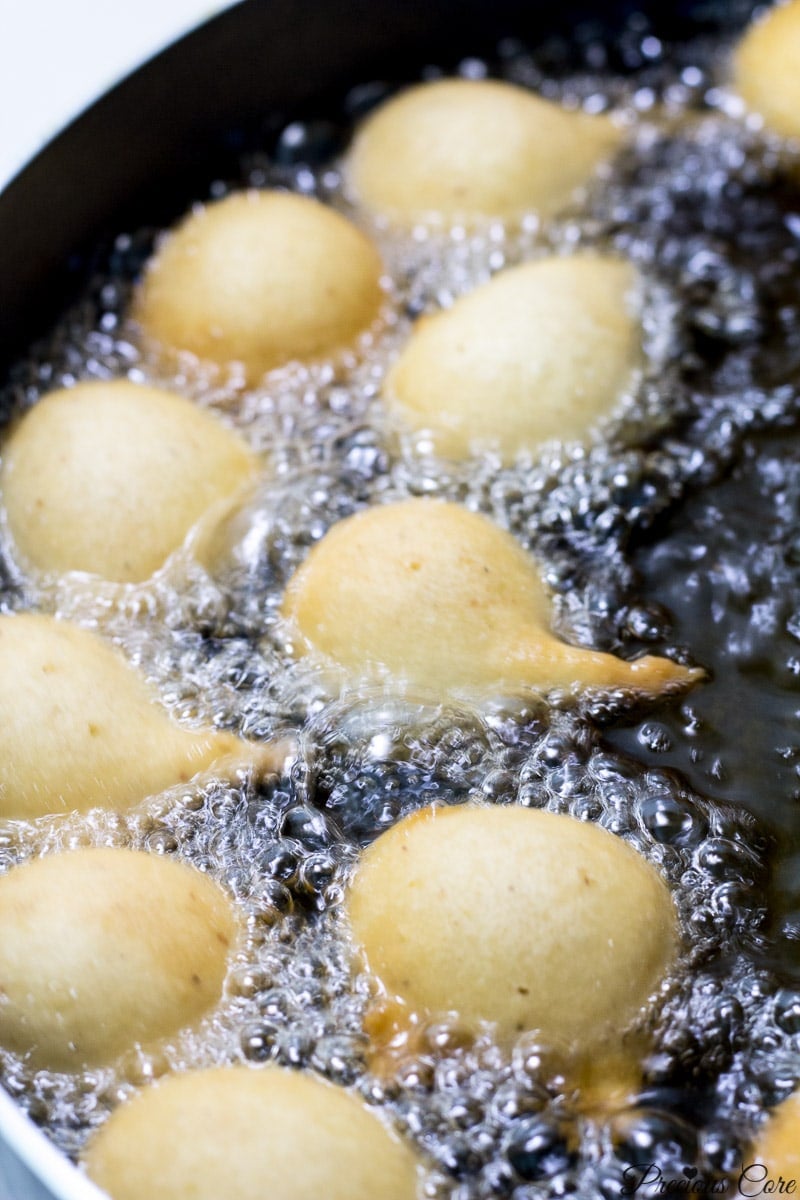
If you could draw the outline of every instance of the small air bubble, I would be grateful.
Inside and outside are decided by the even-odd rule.
[[[651,60],[657,59],[661,56],[663,47],[661,41],[657,38],[653,36],[649,36],[643,39],[640,46],[642,54],[646,59]]]

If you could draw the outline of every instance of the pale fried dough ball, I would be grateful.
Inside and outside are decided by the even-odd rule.
[[[88,1146],[83,1157],[90,1177],[116,1200],[278,1200],[415,1200],[417,1168],[413,1154],[359,1099],[344,1090],[301,1073],[272,1066],[259,1068],[241,1067],[212,1069],[174,1076],[141,1093],[117,1110]]]
[[[289,582],[283,606],[297,653],[314,651],[361,678],[387,673],[394,681],[440,698],[453,692],[508,688],[563,689],[577,693],[588,688],[626,688],[654,694],[696,681],[702,674],[653,655],[632,662],[564,643],[550,631],[551,604],[536,563],[510,536],[487,519],[456,504],[436,500],[415,499],[366,510],[331,527]]]
[[[739,44],[734,57],[734,83],[748,107],[762,116],[767,127],[785,138],[800,139],[800,0],[791,0],[788,4],[771,8],[762,19],[751,26]]]
[[[635,313],[636,275],[629,265],[613,258],[585,254],[550,258],[505,270],[443,312],[421,319],[386,379],[383,396],[404,422],[416,430],[429,430],[437,452],[456,458],[465,458],[476,445],[497,449],[506,463],[552,439],[583,439],[615,406],[632,383],[640,357],[640,327]]]
[[[484,80],[447,79],[413,86],[390,99],[368,116],[356,136],[345,167],[352,193],[363,205],[399,225],[412,226],[417,223],[472,223],[494,218],[515,222],[531,211],[547,217],[562,208],[614,152],[620,141],[620,130],[606,117],[570,112],[513,84]]]
[[[223,366],[234,362],[242,364],[248,381],[256,384],[266,372],[293,360],[312,361],[351,347],[377,318],[382,301],[380,256],[370,240],[347,219],[314,199],[276,191],[239,192],[192,213],[169,235],[150,264],[140,288],[135,313],[147,337],[171,351],[189,351],[199,359]]]
[[[781,1175],[787,1183],[794,1180],[800,1185],[800,1092],[795,1092],[775,1109],[756,1143],[755,1152],[744,1162],[747,1168],[744,1195],[764,1195],[767,1178],[776,1181]]]
[[[270,771],[278,768],[286,748],[245,742],[224,731],[183,729],[155,701],[145,682],[120,654],[99,637],[72,624],[44,615],[21,614],[0,617],[0,818],[29,818],[72,810],[85,811],[98,805],[123,810],[150,796],[212,768],[224,777],[248,766]]]
[[[0,491],[13,541],[24,561],[45,572],[83,571],[117,582],[139,582],[151,576],[199,522],[226,508],[255,476],[258,461],[242,439],[210,415],[175,393],[121,381],[85,383],[48,394],[18,421],[3,446]]]
[[[668,889],[654,868],[633,849],[601,828],[570,817],[518,807],[422,809],[380,836],[364,853],[350,885],[347,904],[353,938],[388,994],[400,996],[418,1013],[456,1012],[464,1022],[496,1022],[501,1038],[511,1038],[525,1030],[537,1030],[551,1044],[582,1056],[618,1037],[631,1023],[672,966],[678,943],[676,915]]]
[[[170,859],[125,849],[89,848],[48,856],[11,869],[0,881],[0,982],[0,1044],[30,1058],[34,1065],[62,1071],[109,1063],[136,1044],[148,1044],[193,1023],[219,1001],[238,927],[231,902],[214,882],[196,869]]]

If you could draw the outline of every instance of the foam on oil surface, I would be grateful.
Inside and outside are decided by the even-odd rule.
[[[784,180],[782,154],[747,126],[720,84],[725,56],[709,43],[669,49],[636,20],[613,47],[593,33],[536,52],[506,42],[492,61],[467,60],[464,74],[495,72],[590,112],[615,107],[632,130],[631,146],[574,210],[546,229],[402,236],[375,227],[393,285],[391,326],[358,360],[338,367],[288,368],[248,392],[238,378],[209,379],[189,363],[176,381],[142,356],[125,316],[133,279],[155,241],[152,229],[121,234],[82,300],[16,370],[4,401],[9,415],[75,379],[118,377],[169,384],[218,411],[266,456],[264,487],[229,531],[234,550],[230,571],[214,579],[180,557],[148,586],[25,580],[4,544],[1,609],[43,608],[99,628],[141,666],[175,716],[266,737],[289,729],[300,741],[290,776],[260,791],[248,785],[173,790],[126,816],[95,814],[0,828],[0,864],[79,843],[127,844],[185,858],[227,885],[248,915],[248,937],[220,1012],[154,1055],[133,1054],[118,1068],[71,1077],[31,1072],[3,1054],[4,1085],[71,1155],[130,1087],[171,1068],[244,1059],[313,1067],[385,1108],[431,1164],[428,1197],[618,1196],[625,1168],[657,1161],[667,1175],[694,1164],[710,1179],[735,1170],[765,1109],[800,1080],[800,994],[792,988],[791,903],[777,937],[765,914],[771,838],[791,830],[739,786],[719,793],[692,757],[657,749],[687,739],[741,782],[735,729],[693,718],[721,692],[716,682],[663,713],[630,714],[619,696],[572,711],[498,699],[483,711],[424,709],[376,692],[328,699],[308,664],[289,659],[276,613],[287,578],[330,525],[362,507],[415,495],[440,495],[486,512],[544,558],[558,598],[558,627],[573,640],[625,654],[653,646],[715,668],[717,650],[701,605],[684,621],[674,555],[692,561],[700,540],[689,516],[676,532],[655,522],[667,511],[729,514],[728,475],[757,430],[788,430],[797,413],[800,354],[800,196]],[[372,987],[352,971],[339,914],[344,888],[358,849],[415,807],[471,800],[548,808],[598,822],[632,843],[666,874],[681,910],[688,952],[656,1009],[640,1095],[611,1115],[587,1114],[543,1048],[528,1036],[504,1056],[488,1034],[469,1046],[448,1023],[433,1022],[420,1050],[380,1072],[368,1063],[364,1021]],[[447,304],[507,264],[580,247],[618,250],[645,273],[647,364],[641,385],[589,448],[553,446],[535,460],[504,469],[491,456],[454,467],[388,425],[379,401],[381,379],[416,316]],[[242,183],[286,186],[320,196],[349,213],[335,159],[349,120],[288,125],[271,151],[243,160],[241,178],[214,183],[210,196]],[[720,609],[749,585],[759,599],[738,616],[743,631],[762,630],[759,653],[781,659],[785,645],[769,636],[764,556],[744,552],[734,524],[713,598]],[[784,438],[751,487],[763,542],[775,514],[767,499],[795,486]],[[351,116],[381,92],[356,88],[343,107]],[[794,576],[779,574],[781,605],[794,607]],[[772,748],[794,744],[782,726]]]

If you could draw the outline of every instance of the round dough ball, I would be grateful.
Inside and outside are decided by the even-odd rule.
[[[570,817],[530,809],[466,807],[422,809],[380,836],[363,854],[349,889],[347,904],[353,937],[388,994],[401,996],[414,1010],[433,1014],[455,1011],[465,1022],[494,1021],[502,1038],[512,1038],[524,1030],[538,1030],[549,1043],[583,1056],[628,1028],[674,962],[678,940],[676,916],[669,891],[655,869],[631,847],[599,827]]]
[[[785,138],[800,139],[800,16],[800,0],[790,0],[790,3],[770,9],[762,19],[750,27],[737,48],[734,59],[734,83],[748,107],[761,115],[767,127]]]
[[[240,362],[250,383],[257,383],[267,371],[292,361],[321,359],[351,346],[377,318],[382,301],[380,256],[370,240],[344,217],[314,199],[275,191],[250,191],[230,196],[191,214],[165,241],[147,270],[138,297],[135,313],[147,337],[173,351],[189,351],[198,358],[221,366]]]
[[[304,1074],[272,1066],[257,1068],[238,1066],[174,1076],[141,1093],[119,1108],[89,1144],[83,1157],[90,1177],[115,1200],[273,1200],[415,1200],[417,1170],[415,1156],[354,1095]]]
[[[773,1181],[782,1175],[785,1181],[797,1180],[800,1187],[800,1092],[795,1092],[776,1108],[756,1144],[754,1156],[745,1160],[746,1174],[746,1183],[743,1194],[758,1195],[764,1194],[763,1186],[766,1181],[764,1167]]]
[[[196,869],[167,858],[124,849],[93,848],[52,855],[13,868],[0,879],[0,982],[0,1042],[40,1067],[68,1071],[106,1064],[138,1044],[152,1042],[194,1022],[219,1000],[238,926],[231,902],[214,882]]]
[[[186,399],[170,392],[121,381],[85,383],[49,394],[23,416],[5,442],[0,487],[11,535],[22,556],[36,568],[49,572],[83,571],[117,582],[138,582],[149,578],[183,542],[196,523],[226,509],[255,475],[258,461],[241,438]]]
[[[447,79],[414,86],[387,101],[367,118],[355,138],[347,163],[347,177],[355,199],[402,227],[423,223],[471,224],[492,218],[515,222],[531,211],[547,217],[566,205],[617,147],[621,133],[608,117],[570,112],[515,85],[486,80]]]
[[[182,729],[153,698],[143,679],[118,652],[95,635],[65,621],[42,615],[0,616],[0,818],[34,818],[47,814],[103,806],[122,810],[213,767],[224,775],[250,764],[272,771],[278,767],[282,748],[247,743],[226,732]]]
[[[506,270],[441,313],[420,320],[385,381],[384,398],[413,429],[431,431],[436,451],[455,458],[465,458],[478,445],[498,449],[505,463],[511,463],[520,451],[532,451],[546,441],[583,439],[602,417],[609,413],[632,384],[640,356],[640,329],[636,314],[636,276],[629,264],[608,257],[582,255],[546,259]]]
[[[581,691],[591,687],[632,689],[656,694],[670,687],[694,682],[701,674],[652,655],[632,662],[561,642],[550,630],[550,601],[535,561],[502,529],[457,504],[428,499],[415,499],[366,510],[333,526],[311,552],[289,583],[282,607],[298,652],[316,651],[359,677],[383,676],[439,699],[455,692],[505,688]]]

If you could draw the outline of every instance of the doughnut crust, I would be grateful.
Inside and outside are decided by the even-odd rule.
[[[372,242],[346,218],[314,199],[277,191],[238,192],[191,213],[165,240],[144,274],[134,311],[147,339],[171,352],[187,351],[203,361],[225,367],[234,362],[242,365],[248,384],[257,384],[266,372],[295,360],[306,362],[328,357],[351,347],[377,318],[383,297],[381,286],[382,262]]]
[[[212,1069],[173,1076],[141,1093],[119,1108],[89,1144],[83,1157],[89,1176],[115,1200],[268,1200],[415,1200],[417,1170],[415,1156],[353,1094],[302,1073],[273,1066],[258,1068],[238,1067]]]
[[[365,510],[334,525],[311,552],[288,584],[283,606],[296,654],[314,652],[358,679],[388,678],[394,684],[439,700],[451,694],[558,689],[574,694],[593,688],[622,688],[653,694],[695,682],[703,673],[651,655],[632,662],[562,642],[550,630],[550,601],[535,561],[510,536],[487,519],[456,504],[430,499],[414,499]]]
[[[91,848],[56,854],[12,868],[0,881],[0,978],[4,987],[0,1015],[0,1043],[27,1057],[34,1065],[67,1072],[108,1063],[136,1045],[167,1036],[194,1022],[219,1000],[238,926],[232,905],[217,884],[196,869],[170,859],[125,849]]]
[[[741,40],[734,57],[734,85],[750,109],[761,115],[767,128],[787,139],[800,139],[800,74],[797,67],[800,62],[800,0],[791,0],[786,4],[770,8],[763,18],[752,25]]]
[[[380,836],[363,854],[349,888],[347,904],[353,938],[388,994],[401,996],[417,1013],[455,1012],[465,1022],[494,1021],[501,1039],[511,1039],[524,1030],[538,1030],[548,1043],[582,1056],[623,1033],[674,962],[678,938],[676,917],[669,891],[657,872],[635,850],[599,827],[565,816],[520,807],[423,808]]]
[[[475,224],[495,218],[514,224],[529,212],[547,218],[562,208],[614,152],[620,140],[620,130],[606,117],[570,112],[515,85],[497,81],[450,79],[415,85],[384,103],[369,115],[357,133],[345,167],[350,188],[356,201],[397,225],[409,227],[419,224]]]
[[[753,1162],[764,1166],[773,1180],[782,1175],[785,1181],[800,1180],[800,1092],[795,1092],[776,1107],[756,1143],[754,1155],[745,1160],[747,1165]],[[765,1182],[762,1169],[747,1171],[747,1187],[755,1195],[764,1193],[757,1190],[757,1186]]]
[[[585,254],[545,259],[505,270],[443,312],[421,319],[387,377],[384,388],[385,401],[411,429],[431,431],[434,449],[447,456],[464,459],[477,446],[495,449],[508,464],[521,452],[532,452],[549,440],[583,440],[600,419],[608,415],[631,385],[640,359],[640,327],[635,313],[636,275],[627,263],[608,257]]]
[[[85,383],[48,394],[19,420],[4,445],[0,489],[10,532],[23,561],[44,572],[85,572],[119,583],[142,582],[158,570],[198,523],[221,514],[255,477],[258,461],[241,438],[207,413],[175,393],[121,381]]]
[[[99,806],[122,810],[212,768],[224,777],[250,765],[275,771],[282,755],[281,748],[242,741],[229,733],[212,730],[189,730],[179,726],[155,700],[145,682],[120,654],[96,635],[70,623],[47,615],[22,614],[0,617],[0,818],[31,819],[51,813],[86,810]]]

